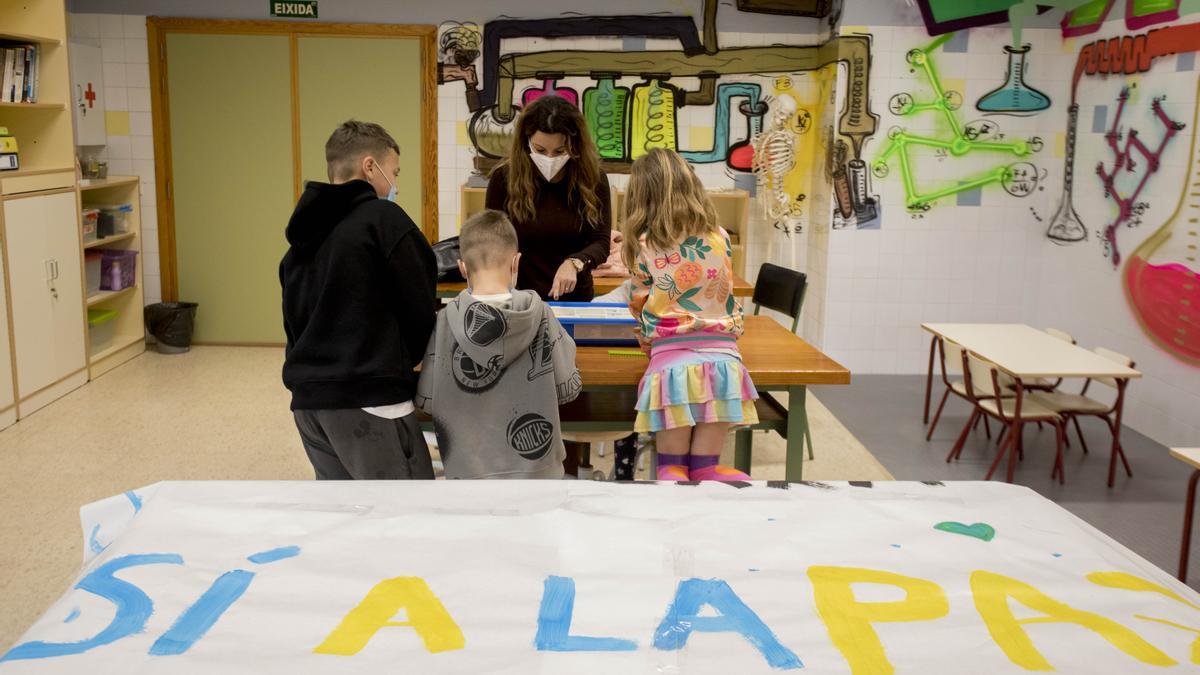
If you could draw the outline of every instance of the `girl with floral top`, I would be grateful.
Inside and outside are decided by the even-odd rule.
[[[743,330],[743,310],[733,294],[732,250],[728,234],[717,224],[715,211],[690,165],[674,151],[655,148],[632,165],[626,200],[622,257],[633,274],[630,308],[640,325],[639,339],[650,352],[650,363],[640,383],[635,430],[656,433],[659,480],[749,480],[749,475],[717,463],[726,436],[733,426],[758,423],[754,400],[759,398],[736,345]]]

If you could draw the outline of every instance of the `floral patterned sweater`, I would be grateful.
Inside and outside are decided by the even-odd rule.
[[[633,276],[630,311],[639,321],[641,342],[648,343],[661,338],[692,334],[740,336],[744,328],[743,309],[733,294],[732,250],[728,233],[719,226],[716,231],[700,237],[689,237],[676,247],[666,251],[650,251],[644,237]]]

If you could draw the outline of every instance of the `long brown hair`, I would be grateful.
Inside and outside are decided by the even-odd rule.
[[[568,205],[579,210],[584,223],[592,227],[601,226],[603,210],[596,190],[603,177],[600,171],[598,155],[583,116],[577,107],[559,96],[543,96],[525,108],[518,118],[509,155],[499,166],[507,166],[507,212],[514,222],[530,222],[536,217],[535,206],[538,187],[534,178],[536,170],[529,156],[530,137],[536,132],[564,134],[570,159],[565,168],[567,185]]]
[[[625,215],[621,228],[624,239],[622,243],[622,259],[630,269],[634,269],[640,248],[639,238],[645,234],[647,246],[656,251],[666,251],[682,243],[687,237],[707,235],[717,230],[716,214],[703,185],[688,162],[675,152],[661,148],[654,148],[633,163],[625,199]]]

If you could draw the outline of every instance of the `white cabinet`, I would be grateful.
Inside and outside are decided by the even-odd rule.
[[[3,273],[3,259],[0,257],[0,429],[9,426],[16,418],[15,407],[15,392],[14,388],[10,341],[8,328],[7,295],[4,288],[5,282],[5,277]]]
[[[78,217],[76,192],[7,199],[4,203],[4,220],[8,254],[10,290],[18,396],[21,401],[77,377],[86,367],[86,358]],[[22,404],[21,415],[29,412]]]
[[[77,146],[98,146],[107,144],[105,121],[106,99],[103,79],[102,52],[101,47],[72,42],[69,49],[72,105]]]

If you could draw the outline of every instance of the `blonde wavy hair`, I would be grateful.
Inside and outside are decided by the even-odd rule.
[[[647,245],[654,251],[666,251],[678,245],[690,236],[705,236],[717,230],[718,225],[715,211],[702,184],[690,164],[674,151],[656,147],[633,163],[625,199],[625,213],[621,231],[624,239],[622,243],[622,259],[632,271],[635,267],[640,247],[639,238],[645,235]]]
[[[530,137],[537,132],[564,135],[570,160],[565,167],[567,187],[568,205],[578,210],[584,225],[595,228],[602,225],[602,206],[597,191],[600,181],[605,179],[600,169],[599,158],[585,119],[577,107],[559,96],[543,96],[525,108],[518,118],[509,155],[496,168],[507,167],[507,201],[504,207],[513,222],[532,222],[536,216],[535,208],[538,186],[535,180],[536,170],[529,155]]]

